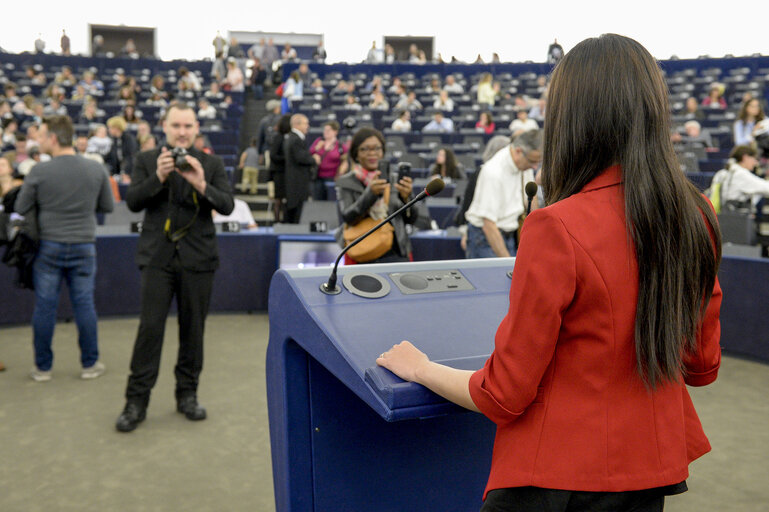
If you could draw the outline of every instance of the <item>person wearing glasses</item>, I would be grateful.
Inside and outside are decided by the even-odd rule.
[[[666,496],[687,491],[688,465],[711,449],[686,387],[704,386],[717,379],[721,355],[719,316],[722,294],[717,278],[722,240],[713,207],[681,171],[669,136],[671,121],[668,87],[654,58],[639,42],[613,33],[579,42],[556,66],[552,77],[546,121],[542,178],[547,206],[531,213],[525,222],[510,285],[508,312],[496,331],[494,350],[481,370],[467,371],[437,364],[408,342],[401,342],[375,360],[405,380],[415,381],[451,401],[487,416],[496,426],[491,468],[481,512],[533,510],[545,512],[563,511],[662,512]]]
[[[380,170],[380,162],[384,156],[385,140],[381,132],[369,127],[363,127],[356,132],[351,142],[349,153],[351,171],[336,178],[336,190],[339,209],[345,225],[354,226],[369,216],[380,221],[412,199],[412,180],[409,176],[401,178],[393,177],[388,180],[387,173]],[[410,208],[390,221],[394,229],[393,244],[390,250],[378,259],[365,263],[409,261],[411,253],[411,245],[406,229],[406,224],[414,224],[418,218],[418,211],[414,208]],[[346,257],[346,263],[354,262]]]
[[[542,157],[542,130],[530,130],[522,134],[487,161],[480,169],[472,201],[465,215],[468,225],[467,258],[480,258],[509,257],[516,254],[519,220],[526,211],[528,203],[525,193],[525,184],[534,181],[534,170],[539,167]],[[532,205],[532,209],[536,208],[536,197]]]

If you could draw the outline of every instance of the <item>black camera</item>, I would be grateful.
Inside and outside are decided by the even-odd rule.
[[[189,153],[185,148],[181,147],[176,147],[171,149],[171,155],[174,159],[174,164],[180,171],[184,172],[192,170],[192,167],[186,159],[186,157]]]
[[[411,163],[407,162],[400,162],[398,165],[398,171],[397,180],[398,182],[405,177],[413,178],[411,171],[412,167]]]

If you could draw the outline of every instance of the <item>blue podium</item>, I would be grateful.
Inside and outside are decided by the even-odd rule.
[[[375,364],[376,357],[396,343],[408,338],[433,360],[461,369],[479,369],[492,351],[496,329],[507,310],[513,259],[463,260],[351,266],[339,268],[339,295],[327,295],[319,291],[331,269],[278,270],[272,278],[269,296],[270,337],[267,352],[266,374],[276,511],[406,511],[411,510],[478,511],[490,466],[495,426],[483,416],[455,406],[417,384],[405,382]]]

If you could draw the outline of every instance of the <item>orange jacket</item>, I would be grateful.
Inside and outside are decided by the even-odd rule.
[[[487,490],[523,486],[574,490],[611,492],[651,488],[678,483],[688,478],[688,464],[711,449],[683,382],[658,386],[654,392],[648,392],[637,373],[634,340],[634,328],[638,287],[638,271],[634,245],[627,235],[620,167],[614,165],[592,181],[579,193],[530,215],[525,222],[511,286],[509,311],[497,331],[494,351],[483,368],[470,377],[470,394],[481,411],[498,425]],[[719,312],[722,295],[717,281],[699,335],[697,353],[686,355],[686,384],[700,386],[715,381],[720,362],[720,335]]]

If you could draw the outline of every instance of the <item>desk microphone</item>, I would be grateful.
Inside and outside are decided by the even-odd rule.
[[[528,201],[526,215],[530,214],[533,199],[536,195],[538,190],[538,185],[534,182],[528,182],[525,186],[525,193],[527,197]]]
[[[332,272],[327,282],[321,285],[320,289],[324,294],[333,295],[340,293],[341,289],[336,285],[337,279],[337,268],[343,256],[354,246],[370,235],[378,229],[411,206],[429,196],[433,196],[441,192],[446,185],[440,178],[436,178],[429,182],[423,191],[410,201],[387,217],[370,230],[353,241],[343,249],[336,259]]]

